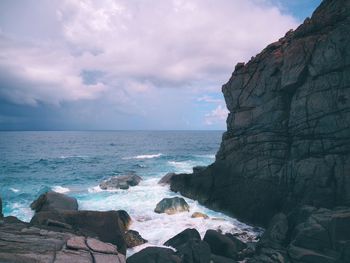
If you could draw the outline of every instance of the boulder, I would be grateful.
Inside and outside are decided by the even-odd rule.
[[[167,173],[166,175],[161,178],[158,182],[158,184],[163,185],[165,185],[170,184],[171,178],[176,174],[174,173]]]
[[[101,241],[110,243],[117,246],[119,252],[125,255],[126,251],[125,232],[127,231],[127,227],[130,223],[130,218],[125,211],[121,210],[122,211],[108,211],[104,212],[98,211],[49,211],[36,213],[33,217],[30,223],[37,226],[51,226],[47,223],[53,220],[66,225],[69,225],[74,232],[90,237],[98,238]],[[61,231],[66,231],[66,228],[61,228]]]
[[[108,179],[100,183],[100,188],[104,190],[124,189],[128,189],[131,186],[135,186],[139,184],[142,179],[140,176],[133,174],[128,175],[116,176],[115,176]]]
[[[58,263],[74,262],[79,263],[107,263],[111,262],[118,263],[126,263],[125,256],[117,252],[116,246],[102,242],[99,240],[82,236],[76,235],[70,232],[56,231],[31,226],[18,220],[7,221],[4,225],[0,227],[0,262],[13,263],[17,262],[40,263],[45,263],[49,262]]]
[[[134,254],[127,259],[127,263],[180,263],[182,262],[180,258],[176,255],[174,251],[170,249],[158,247],[147,247],[139,252]]]
[[[196,229],[192,229],[188,228],[183,231],[170,239],[164,243],[165,246],[169,246],[174,248],[176,249],[189,241],[194,240],[200,241],[201,239],[201,237],[199,233]]]
[[[33,202],[32,202],[30,206],[32,210],[35,210],[35,212],[53,211],[58,210],[70,210],[74,211],[78,210],[78,203],[76,199],[63,194],[51,191],[50,191],[41,195]]]
[[[128,248],[133,248],[133,247],[141,245],[148,242],[148,241],[143,238],[142,237],[139,233],[139,232],[132,230],[128,230],[125,234],[125,239],[127,247]]]
[[[208,215],[198,212],[194,212],[191,216],[191,218],[202,218],[207,219],[210,217]]]
[[[189,211],[189,206],[186,201],[182,198],[178,197],[174,197],[172,198],[165,198],[160,201],[156,206],[155,210],[153,210],[157,213],[165,213],[170,215],[176,213]]]
[[[211,259],[211,251],[209,245],[205,242],[200,240],[194,239],[192,239],[181,245],[177,247],[177,250],[176,255],[178,255],[184,263],[210,263]]]
[[[206,166],[196,166],[192,168],[193,170],[193,174],[199,173],[203,171],[208,167]]]
[[[232,259],[220,256],[213,254],[211,256],[212,263],[236,263],[236,261]]]
[[[213,254],[225,257],[232,259],[236,259],[241,248],[239,244],[231,239],[231,237],[229,237],[218,232],[214,230],[207,230],[204,237],[203,241],[207,242],[209,244],[211,251]]]

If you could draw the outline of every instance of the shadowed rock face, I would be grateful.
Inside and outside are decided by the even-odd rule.
[[[285,37],[270,45],[246,64],[239,62],[229,81],[222,88],[229,113],[227,120],[227,132],[224,133],[220,149],[213,164],[203,171],[191,175],[183,174],[174,176],[171,180],[171,189],[180,192],[186,196],[197,199],[208,206],[227,211],[249,222],[266,225],[273,215],[281,211],[288,211],[301,204],[330,208],[342,205],[350,205],[350,33],[350,0],[325,0],[314,13],[311,19],[307,19],[297,30],[288,32]]]

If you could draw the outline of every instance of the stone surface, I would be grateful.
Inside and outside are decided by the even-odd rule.
[[[191,218],[201,218],[208,219],[209,218],[208,215],[198,212],[194,212],[191,216]]]
[[[72,231],[91,237],[96,237],[101,241],[113,244],[117,246],[119,252],[125,255],[126,253],[125,233],[129,224],[131,219],[125,211],[121,210],[122,211],[107,211],[103,212],[99,211],[64,211],[40,212],[35,214],[31,221],[31,225],[42,226],[47,226],[48,220],[54,220],[71,226]],[[61,231],[66,230],[65,228],[61,228]]]
[[[155,210],[153,210],[157,213],[165,213],[170,215],[173,214],[180,212],[184,212],[189,211],[189,206],[186,201],[182,198],[178,197],[174,197],[172,198],[165,198],[160,201],[156,206]]]
[[[241,248],[235,243],[237,242],[232,241],[230,237],[224,235],[214,230],[207,230],[204,237],[203,241],[204,241],[209,244],[211,251],[213,254],[225,257],[232,259],[236,259]]]
[[[98,252],[108,254],[118,254],[116,246],[108,243],[105,243],[97,239],[88,237],[86,241],[86,245],[92,250],[96,252]]]
[[[78,210],[78,203],[76,199],[63,194],[51,191],[50,191],[41,195],[33,202],[32,202],[30,206],[32,210],[35,210],[35,212],[53,211],[58,210],[71,210],[75,211]]]
[[[0,262],[13,263],[46,263],[50,262],[55,263],[65,263],[69,262],[84,263],[125,263],[125,256],[117,253],[114,246],[113,252],[110,248],[111,244],[104,243],[95,239],[93,246],[91,243],[91,239],[76,235],[69,232],[60,232],[54,231],[50,228],[45,229],[31,226],[19,220],[13,220],[7,221],[5,217],[5,223],[0,226]],[[96,246],[102,252],[96,253]],[[93,250],[89,248],[86,244],[90,244]]]
[[[227,130],[224,134],[215,162],[203,171],[193,174],[182,174],[174,176],[171,181],[171,189],[213,208],[229,212],[248,222],[267,226],[272,216],[281,211],[289,211],[301,205],[330,208],[350,205],[350,182],[349,177],[350,161],[350,35],[343,32],[350,32],[350,2],[346,0],[324,0],[311,18],[276,42],[271,44],[247,63],[237,65],[230,79],[222,88],[229,114],[227,120]]]
[[[139,232],[132,230],[128,230],[125,234],[125,239],[127,247],[128,248],[130,248],[141,245],[148,242],[148,241],[143,238],[142,237],[139,233]]]
[[[173,237],[164,243],[165,246],[169,246],[174,248],[176,249],[189,241],[194,240],[200,241],[201,239],[201,237],[199,233],[196,229],[192,229],[188,228]]]
[[[142,179],[140,176],[133,174],[129,174],[131,175],[127,175],[115,176],[110,178],[100,183],[100,188],[104,190],[123,189],[128,189],[130,185],[131,186],[135,186],[139,184]]]
[[[211,251],[209,246],[206,242],[199,240],[193,239],[188,241],[180,246],[177,247],[177,251],[176,254],[181,258],[181,262],[186,263],[210,263],[211,257]]]
[[[158,182],[158,184],[163,185],[171,184],[170,183],[171,178],[176,174],[174,173],[167,173],[166,175],[161,178]]]
[[[155,247],[148,247],[135,254],[131,256],[127,259],[127,263],[180,263],[181,259],[177,256],[173,250],[165,248]]]
[[[213,254],[212,253],[211,258],[212,262],[210,263],[236,263],[236,261],[232,259],[220,256]]]

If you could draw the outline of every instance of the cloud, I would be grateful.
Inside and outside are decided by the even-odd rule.
[[[205,115],[205,124],[207,125],[211,125],[215,124],[220,123],[226,120],[228,114],[228,110],[221,105],[218,105],[215,109]]]
[[[188,106],[185,110],[192,111],[195,105],[189,101],[197,101],[209,103],[221,103],[222,100],[202,95],[208,93],[220,93],[220,87],[228,78],[237,62],[246,61],[271,42],[276,40],[288,30],[297,26],[296,20],[265,1],[247,0],[238,1],[226,0],[215,1],[207,0],[149,0],[139,1],[117,0],[73,0],[61,1],[55,0],[50,5],[36,1],[18,4],[16,8],[8,8],[13,13],[0,20],[0,97],[17,104],[36,106],[40,103],[58,106],[67,102],[95,101],[96,110],[102,105],[110,105],[110,113],[117,111],[145,116],[150,116],[151,107],[157,107],[152,112],[152,120],[165,121],[163,111],[169,108],[169,100],[163,98],[174,96],[172,108],[179,109]],[[207,123],[214,123],[214,115],[222,122],[223,106],[219,106],[206,117]],[[40,16],[40,24],[53,26],[45,28],[30,22]],[[0,15],[5,15],[7,9],[5,4],[0,4]],[[23,14],[18,21],[14,20],[19,14]],[[84,107],[84,103],[79,103],[80,107]],[[31,12],[25,11],[30,7]]]

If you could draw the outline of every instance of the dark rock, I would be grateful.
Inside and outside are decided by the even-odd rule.
[[[90,237],[96,237],[102,241],[105,242],[111,243],[117,246],[119,252],[125,255],[126,251],[125,234],[127,227],[130,223],[130,217],[127,218],[125,211],[108,211],[104,212],[96,211],[52,211],[48,212],[40,212],[35,214],[31,221],[31,225],[44,226],[48,226],[48,221],[53,220],[63,224],[70,225],[72,230],[83,235]]]
[[[229,81],[222,88],[228,110],[227,127],[214,163],[200,173],[175,175],[171,181],[171,189],[213,208],[229,212],[246,221],[266,227],[273,216],[282,211],[289,211],[302,205],[331,208],[350,205],[350,181],[347,174],[350,169],[350,80],[350,34],[343,34],[350,31],[350,2],[346,0],[324,0],[311,17],[295,30],[266,48],[245,65],[239,64]]]
[[[143,239],[139,232],[132,230],[128,230],[125,234],[125,239],[127,247],[128,248],[130,248],[141,245],[148,242],[147,240]]]
[[[182,198],[178,197],[174,197],[172,198],[165,198],[160,201],[156,206],[155,210],[153,210],[157,213],[165,213],[170,215],[175,213],[189,211],[189,206],[186,201]]]
[[[229,237],[218,232],[214,230],[207,230],[203,240],[209,244],[211,251],[213,254],[225,257],[232,259],[236,259],[240,248],[239,247],[240,245],[235,242]]]
[[[167,173],[166,175],[161,178],[158,182],[158,184],[163,185],[170,184],[170,182],[171,178],[176,174],[174,173]]]
[[[51,191],[45,193],[41,195],[33,202],[32,202],[30,206],[32,210],[35,210],[35,212],[61,210],[71,210],[75,211],[78,210],[78,203],[76,199],[63,194]]]
[[[200,241],[201,239],[199,232],[195,229],[192,229],[188,228],[183,231],[170,239],[163,244],[166,246],[170,246],[176,249],[189,241],[194,240]]]
[[[139,184],[142,179],[140,176],[133,174],[131,174],[129,175],[115,176],[108,179],[100,183],[100,188],[104,190],[123,189],[128,189],[130,185],[131,186],[135,186]]]
[[[125,263],[126,261],[125,256],[118,253],[115,246],[110,244],[104,243],[96,239],[88,238],[82,236],[78,236],[67,232],[59,232],[30,226],[30,225],[19,220],[14,220],[7,222],[0,228],[0,262],[13,263],[21,262],[30,263],[45,263],[49,262],[58,263],[74,262],[79,263],[102,263],[106,262]]]
[[[192,168],[193,170],[193,174],[195,174],[203,171],[208,167],[204,166],[196,166]]]
[[[155,247],[148,247],[131,256],[127,259],[127,263],[180,263],[181,259],[177,256],[173,250],[165,248]]]
[[[247,248],[247,244],[242,241],[239,239],[234,235],[230,233],[226,233],[225,236],[229,238],[235,245],[238,251],[242,251],[242,250]]]
[[[211,251],[209,245],[205,242],[200,240],[194,239],[192,239],[181,245],[177,247],[177,251],[176,254],[181,258],[181,262],[184,263],[210,263],[211,259]]]
[[[0,196],[0,219],[3,218],[2,207],[2,200]]]
[[[211,256],[212,263],[236,263],[236,261],[232,259],[220,256],[213,254]]]

